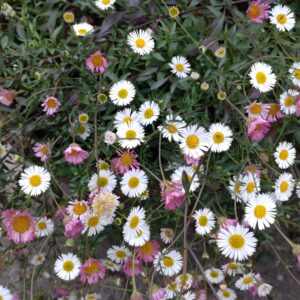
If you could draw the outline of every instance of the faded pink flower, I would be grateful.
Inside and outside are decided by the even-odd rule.
[[[84,228],[84,226],[83,222],[79,219],[69,219],[65,224],[65,233],[64,233],[67,238],[71,238],[74,237],[79,236]]]
[[[104,264],[100,261],[96,259],[90,258],[85,263],[81,265],[80,270],[80,281],[84,283],[93,284],[97,283],[98,282],[105,277],[106,272],[106,268]]]
[[[256,101],[255,101],[251,103],[252,104],[246,107],[246,111],[248,115],[249,118],[259,118],[266,119],[267,115],[268,117],[268,113],[269,105],[267,104],[259,103]]]
[[[47,161],[51,154],[51,151],[47,144],[45,144],[37,142],[34,146],[33,149],[35,156],[41,159],[42,162]]]
[[[259,141],[263,139],[268,131],[269,131],[271,126],[270,122],[267,121],[262,119],[253,119],[248,125],[248,133],[247,133],[250,140]]]
[[[88,156],[88,152],[82,149],[78,144],[74,143],[71,143],[68,148],[64,150],[64,154],[65,160],[71,164],[79,164],[85,160]]]
[[[97,72],[101,74],[103,74],[109,65],[107,60],[100,51],[96,51],[96,52],[90,55],[86,60],[86,65],[88,69],[92,72]]]
[[[190,156],[186,155],[184,155],[184,157],[186,164],[191,165],[198,165],[200,158],[194,158]]]
[[[220,227],[224,228],[228,228],[230,226],[236,226],[238,224],[238,220],[237,219],[233,219],[223,218],[225,219],[221,222]]]
[[[153,261],[155,256],[159,253],[160,249],[160,246],[157,240],[149,240],[142,246],[138,247],[137,252],[137,258],[143,259],[142,260],[147,263]]]
[[[58,111],[59,107],[61,104],[58,99],[52,96],[47,96],[45,100],[42,102],[41,106],[43,107],[43,111],[46,112],[47,115],[52,115]]]
[[[166,294],[166,290],[162,288],[158,288],[152,293],[151,298],[151,300],[159,300],[164,298]]]
[[[117,151],[116,152],[118,156],[118,157],[113,158],[111,162],[111,166],[112,170],[121,174],[123,174],[132,169],[139,169],[140,165],[138,161],[137,162],[137,157],[136,153],[132,150],[126,150],[125,152]]]
[[[266,119],[267,121],[271,122],[275,122],[284,117],[284,115],[280,109],[280,105],[276,103],[269,103],[268,112]]]
[[[258,287],[255,285],[254,285],[250,287],[249,290],[250,293],[252,297],[256,297],[258,293]]]
[[[200,290],[198,296],[197,300],[207,300],[207,292],[204,290]]]
[[[35,239],[35,219],[28,212],[24,211],[19,211],[9,210],[2,213],[3,223],[5,229],[7,234],[8,239],[12,241],[17,244],[22,243],[27,243]]]
[[[177,182],[171,182],[167,181],[169,182],[160,183],[161,193],[162,200],[165,201],[165,209],[169,210],[170,211],[174,210],[177,208],[182,206],[184,201],[185,195],[181,183]]]
[[[0,103],[6,106],[10,106],[13,102],[14,96],[13,92],[9,90],[4,89],[0,91]]]
[[[143,268],[141,262],[137,259],[134,260],[134,265],[132,258],[128,258],[125,262],[122,267],[123,272],[128,276],[138,275],[143,272]]]
[[[58,208],[56,212],[55,211],[54,219],[57,221],[63,220],[66,217],[67,213],[67,209],[65,208]]]
[[[70,295],[70,293],[67,289],[60,287],[58,289],[57,287],[54,291],[54,296],[57,297],[66,297]]]
[[[246,12],[248,17],[251,22],[256,23],[261,23],[266,19],[268,18],[269,11],[270,5],[267,3],[262,2],[264,1],[258,0],[253,0]]]

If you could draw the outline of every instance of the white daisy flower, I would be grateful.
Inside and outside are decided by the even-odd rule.
[[[7,151],[5,146],[0,143],[0,159],[6,155]]]
[[[289,167],[294,164],[296,156],[296,151],[294,147],[291,143],[285,141],[283,142],[282,142],[277,146],[276,151],[274,154],[275,160],[280,169],[285,169]]]
[[[291,115],[289,114],[294,114],[296,111],[296,98],[299,94],[300,93],[296,90],[290,89],[288,91],[284,92],[280,95],[280,107],[284,114]]]
[[[241,187],[241,198],[242,198],[244,202],[248,202],[250,200],[255,198],[258,192],[259,194],[260,190],[260,178],[255,174],[249,173],[243,177],[242,182],[243,183]]]
[[[146,102],[142,104],[139,110],[138,114],[138,118],[141,124],[145,126],[145,125],[149,125],[151,124],[158,119],[160,111],[160,109],[159,107],[155,102],[151,101],[146,101]]]
[[[129,81],[125,80],[121,80],[113,84],[114,85],[110,88],[109,95],[111,100],[115,105],[119,106],[123,106],[127,105],[132,102],[133,98],[135,97],[136,91],[134,85]]]
[[[141,194],[147,190],[148,179],[144,171],[136,169],[132,169],[124,174],[120,183],[122,192],[125,195],[131,198],[139,196]]]
[[[130,250],[127,247],[123,246],[118,246],[114,245],[108,249],[107,253],[107,257],[111,260],[119,264],[125,262],[132,254]]]
[[[241,261],[246,259],[251,256],[255,251],[257,240],[254,236],[252,232],[248,229],[239,224],[235,226],[229,226],[226,228],[221,228],[217,236],[217,244],[221,251],[223,255],[232,259]]]
[[[244,291],[249,289],[256,284],[256,277],[255,279],[256,274],[249,272],[251,273],[246,274],[236,281],[235,286],[240,290]]]
[[[222,290],[220,289],[217,293],[217,294],[219,298],[219,300],[233,300],[237,299],[237,296],[235,292],[233,292],[235,291],[229,288],[225,288],[227,289],[222,289]]]
[[[201,209],[197,210],[193,216],[196,222],[195,226],[196,228],[196,232],[200,235],[204,235],[210,233],[213,228],[214,228],[215,224],[215,218],[212,212],[212,211],[207,208],[203,208],[205,209]]]
[[[182,289],[185,290],[190,289],[192,285],[193,281],[193,276],[191,274],[187,273],[183,274],[182,274],[176,277],[175,281],[176,281],[178,285],[180,290]]]
[[[243,265],[241,263],[235,262],[231,262],[222,266],[222,271],[230,276],[234,276],[238,274],[242,273],[242,269]]]
[[[50,181],[51,177],[50,174],[45,168],[37,166],[30,166],[24,170],[19,181],[19,185],[21,186],[22,191],[26,194],[33,196],[35,196],[39,195],[44,192],[48,189],[50,185]]]
[[[122,148],[126,148],[130,149],[134,148],[138,146],[143,142],[145,134],[144,129],[141,125],[135,122],[128,124],[124,124],[118,127],[117,132],[117,136],[119,137],[119,141],[118,142]]]
[[[115,3],[115,0],[96,0],[95,3],[95,4],[98,8],[102,10],[106,10],[110,8],[114,8],[113,4]]]
[[[273,7],[269,13],[270,23],[276,25],[277,29],[280,31],[290,31],[295,25],[295,19],[294,14],[290,9],[288,6],[282,5],[275,5],[277,6]]]
[[[114,124],[116,128],[124,124],[130,125],[132,122],[136,122],[138,119],[138,113],[136,112],[131,110],[131,108],[125,108],[124,110],[120,111],[117,112],[114,119]]]
[[[173,230],[170,228],[161,228],[160,233],[160,237],[162,241],[166,244],[170,244],[174,238],[175,235]]]
[[[89,187],[90,192],[94,191],[97,189],[104,189],[109,192],[112,192],[116,186],[117,182],[116,177],[110,170],[100,170],[99,175],[97,173],[93,174],[88,184],[88,189]]]
[[[3,300],[1,299],[6,300],[12,300],[13,298],[12,294],[11,294],[10,290],[5,287],[1,285],[0,286],[0,299]]]
[[[172,276],[177,274],[181,271],[182,267],[182,257],[180,253],[178,251],[174,250],[168,251],[164,248],[161,252],[156,255],[154,261],[154,265],[157,271],[162,274],[166,276]]]
[[[93,26],[85,22],[82,23],[74,24],[72,27],[74,31],[77,36],[85,36],[93,32],[94,30]]]
[[[215,123],[210,126],[209,130],[209,134],[211,145],[211,151],[214,152],[222,152],[227,151],[230,147],[233,139],[232,138],[232,133],[231,129],[227,126],[221,123]]]
[[[270,294],[273,288],[272,285],[265,283],[263,283],[259,285],[257,290],[259,298],[260,297],[264,297]]]
[[[115,272],[116,271],[120,271],[122,267],[122,265],[121,264],[117,264],[110,260],[104,259],[102,260],[101,260],[104,264],[108,270]]]
[[[85,140],[90,136],[91,130],[89,124],[79,124],[79,125],[76,130],[77,135],[82,139]]]
[[[48,236],[53,233],[54,229],[54,222],[46,217],[41,217],[43,218],[38,219],[36,223],[36,235],[39,237],[43,237]]]
[[[292,79],[293,84],[299,87],[300,87],[300,62],[297,62],[293,63],[293,64],[289,70],[290,76],[291,81]]]
[[[285,172],[286,173],[282,173],[276,181],[275,184],[274,189],[275,189],[274,193],[277,200],[280,201],[287,201],[292,195],[295,185],[293,177],[293,175],[289,173]]]
[[[83,201],[75,200],[74,201],[70,201],[68,206],[67,209],[67,213],[73,218],[77,218],[82,219],[88,214],[89,210],[88,202],[87,201]]]
[[[55,262],[54,266],[54,270],[57,276],[62,279],[67,281],[75,279],[79,274],[80,273],[80,269],[81,263],[78,257],[75,255],[71,253],[66,253],[68,254],[62,254]]]
[[[188,73],[189,74],[191,70],[191,66],[190,64],[185,57],[181,56],[176,56],[172,58],[171,63],[169,63],[169,65],[171,68],[171,72],[177,76],[177,77],[182,78],[188,77]]]
[[[222,270],[216,268],[213,268],[205,270],[205,274],[207,279],[209,282],[217,284],[222,282],[224,278],[224,272],[223,274]]]
[[[193,158],[198,158],[202,156],[203,156],[204,152],[208,150],[210,146],[210,143],[209,134],[203,127],[199,127],[196,125],[192,125],[183,129],[181,134],[180,141],[180,145],[179,145],[183,152],[185,154]]]
[[[175,281],[169,283],[168,284],[164,289],[166,293],[164,298],[162,299],[173,299],[177,294],[178,296],[179,291],[180,291],[178,283]]]
[[[154,47],[155,46],[154,41],[149,31],[145,30],[135,30],[131,32],[130,32],[128,36],[127,41],[128,45],[130,46],[134,53],[141,55],[145,55],[150,53],[153,51]]]
[[[194,191],[198,188],[200,184],[199,182],[199,178],[196,173],[192,181],[192,178],[195,172],[195,170],[193,167],[189,166],[181,166],[176,169],[176,170],[171,176],[171,181],[174,182],[179,182],[183,183],[183,172],[185,171],[187,175],[187,177],[190,183],[190,191]]]
[[[32,256],[29,262],[30,264],[34,266],[38,266],[43,264],[46,258],[44,253],[39,253],[39,254]]]
[[[183,299],[186,300],[195,300],[196,298],[196,294],[193,292],[189,291],[184,294],[183,295]]]
[[[131,238],[126,238],[128,237],[124,236],[124,240],[130,245],[135,247],[139,247],[144,245],[146,242],[150,240],[150,228],[148,224],[144,223],[144,225],[140,227],[140,229],[136,231],[135,235]],[[124,235],[126,230],[127,229],[124,229]]]
[[[268,194],[259,194],[255,199],[251,199],[247,204],[245,210],[245,220],[250,226],[251,227],[255,229],[257,225],[260,231],[268,227],[275,222],[276,212],[276,204]]]
[[[82,300],[101,300],[102,296],[101,295],[97,293],[98,294],[94,293],[91,293],[93,294],[86,294],[86,296],[84,297],[79,298]],[[101,0],[104,1],[106,0]]]
[[[101,219],[100,216],[96,215],[91,212],[88,212],[83,218],[83,220],[84,228],[82,232],[83,234],[87,232],[87,236],[93,236],[97,234],[102,231],[103,231],[105,225],[102,221],[102,217]]]
[[[243,176],[238,176],[240,177],[234,176],[232,180],[230,180],[229,187],[229,191],[231,195],[231,197],[234,201],[241,202],[241,195],[243,183]]]
[[[276,76],[273,72],[271,66],[267,64],[259,62],[253,64],[250,70],[249,77],[250,75],[250,82],[254,88],[258,89],[261,93],[267,92],[273,89],[275,85],[276,81]]]
[[[175,117],[171,114],[166,116],[166,120],[165,125],[161,126],[158,126],[158,129],[162,132],[162,136],[166,138],[171,142],[173,139],[175,142],[179,142],[180,138],[180,134],[182,134],[183,127],[184,129],[186,125],[186,124],[179,115]]]

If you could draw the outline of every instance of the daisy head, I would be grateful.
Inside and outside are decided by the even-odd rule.
[[[285,169],[293,165],[296,157],[296,151],[294,147],[291,143],[285,141],[283,142],[282,142],[278,145],[274,154],[275,160],[280,169]]]
[[[239,224],[235,226],[229,226],[226,228],[221,228],[217,236],[217,244],[223,255],[232,259],[241,261],[246,259],[251,256],[255,251],[257,240],[252,232],[248,229]]]
[[[81,139],[86,140],[90,135],[91,130],[89,124],[79,124],[77,128],[76,127],[76,132],[77,134]]]
[[[48,236],[53,233],[54,229],[54,222],[50,219],[46,217],[41,217],[43,218],[39,218],[36,222],[36,234],[39,238],[40,237]]]
[[[114,8],[114,6],[115,0],[96,0],[95,3],[96,6],[101,10],[106,10],[110,8]]]
[[[220,300],[233,300],[237,299],[237,296],[233,289],[228,288],[224,288],[226,289],[220,289],[217,293],[218,296]]]
[[[59,107],[61,104],[58,99],[53,96],[47,96],[45,100],[42,102],[41,106],[43,107],[43,111],[46,112],[47,115],[52,115],[58,111]]]
[[[40,143],[36,142],[33,148],[34,153],[36,157],[40,158],[41,161],[47,161],[51,154],[51,151],[48,145],[43,143]],[[1,158],[1,154],[0,156]]]
[[[7,151],[5,146],[0,143],[0,159],[6,155]]]
[[[266,18],[267,20],[268,16],[270,5],[267,3],[265,3],[260,0],[256,0],[252,1],[246,12],[248,17],[251,22],[256,23],[262,23]]]
[[[137,253],[137,257],[141,259],[145,262],[148,263],[153,261],[155,256],[157,255],[160,250],[160,246],[158,242],[155,240],[149,240],[142,246],[138,248]]]
[[[74,200],[76,201],[71,201],[68,206],[67,209],[68,214],[72,216],[72,218],[76,218],[83,219],[88,212],[89,210],[88,202],[84,201]]]
[[[11,294],[10,290],[5,287],[1,285],[0,286],[0,299],[6,300],[10,300],[14,299],[13,295]]]
[[[122,266],[121,264],[117,264],[110,260],[104,259],[102,260],[101,260],[104,265],[105,265],[107,269],[114,272],[116,271],[120,271]]]
[[[139,124],[135,122],[128,125],[126,124],[120,125],[117,131],[117,135],[119,138],[118,142],[122,148],[127,148],[131,149],[136,147],[140,145],[143,141],[145,136],[144,128]]]
[[[223,274],[222,270],[216,268],[213,268],[205,270],[205,274],[207,279],[209,282],[217,284],[222,282],[224,278],[224,272]]]
[[[267,194],[259,194],[256,198],[249,201],[245,209],[245,220],[252,228],[256,228],[256,226],[261,230],[266,228],[268,227],[275,222],[276,210],[276,205],[272,198]]]
[[[64,157],[67,162],[71,164],[79,164],[83,162],[88,156],[88,152],[82,149],[78,144],[74,143],[71,143],[64,151]]]
[[[250,200],[255,198],[258,192],[259,194],[260,190],[260,177],[259,177],[255,174],[249,173],[243,177],[242,181],[241,194],[241,198],[245,201],[243,202],[247,202]]]
[[[288,6],[282,5],[276,5],[271,9],[269,17],[270,19],[270,23],[275,25],[279,31],[290,31],[295,25],[295,19],[294,14],[290,9]]]
[[[71,11],[66,11],[65,13],[64,11],[63,18],[65,22],[70,24],[74,22],[75,16],[73,12]]]
[[[168,244],[172,242],[175,236],[173,229],[169,228],[161,228],[160,233],[161,240],[166,244]]]
[[[242,267],[243,267],[241,263],[235,262],[231,262],[222,266],[222,271],[230,276],[236,276],[234,275],[238,274],[242,273]]]
[[[284,174],[283,172],[275,182],[275,187],[274,185],[275,192],[275,196],[278,201],[285,201],[289,200],[293,192],[295,185],[294,179],[292,174],[285,172]]]
[[[254,88],[258,89],[260,92],[264,93],[269,91],[273,89],[275,85],[276,81],[276,77],[272,70],[272,68],[270,65],[260,62],[256,62],[258,63],[253,64],[250,70],[249,77],[250,75],[250,82]]]
[[[102,191],[107,190],[105,191],[112,192],[115,188],[117,183],[116,176],[109,170],[100,170],[98,175],[97,173],[93,174],[88,184],[88,185],[90,192],[94,191],[95,190]]]
[[[166,121],[164,125],[163,126],[159,126],[158,129],[162,132],[162,136],[166,138],[170,141],[175,140],[173,141],[178,142],[180,140],[180,136],[184,127],[186,126],[186,124],[182,119],[180,116],[176,116],[176,117],[171,114],[166,116]]]
[[[118,156],[112,159],[111,166],[112,164],[112,169],[116,172],[123,174],[132,169],[139,169],[140,167],[140,163],[138,162],[136,153],[132,150],[127,150],[123,152],[119,151],[116,152]]]
[[[289,114],[294,114],[296,111],[296,105],[297,97],[299,96],[299,92],[296,90],[289,89],[288,91],[283,92],[280,96],[280,107],[284,114],[291,115]]]
[[[293,64],[290,68],[289,70],[290,76],[291,81],[292,79],[293,84],[299,87],[300,87],[300,63],[299,61],[294,63]]]
[[[193,216],[196,222],[195,226],[196,228],[196,232],[200,235],[204,235],[210,233],[210,231],[214,228],[215,224],[215,218],[210,209],[204,208],[204,209],[197,210]]]
[[[79,275],[80,271],[81,262],[77,256],[71,253],[66,253],[68,254],[62,254],[55,262],[54,266],[54,270],[57,276],[63,280],[69,281],[74,279]]]
[[[104,264],[100,261],[96,259],[90,258],[85,263],[80,266],[80,281],[84,283],[93,284],[95,284],[105,277],[106,272],[106,268]]]
[[[227,151],[230,147],[233,139],[232,138],[232,133],[231,129],[227,126],[221,123],[215,123],[210,126],[209,130],[209,134],[211,146],[211,151],[214,152],[222,152]]]
[[[177,77],[182,78],[188,77],[188,73],[189,74],[191,70],[191,66],[190,64],[185,57],[181,56],[176,56],[172,58],[171,63],[169,63],[169,65],[171,68],[171,72],[177,76]]]
[[[121,80],[113,84],[114,85],[110,88],[109,95],[111,100],[115,105],[120,106],[124,106],[129,104],[133,100],[136,93],[136,91],[134,85],[129,81],[125,80]]]
[[[231,179],[229,185],[229,189],[231,196],[231,198],[235,201],[240,202],[241,200],[241,196],[243,181],[243,177],[241,176],[234,176],[232,180]]]
[[[171,179],[174,184],[175,182],[175,187],[177,182],[179,182],[181,185],[182,190],[184,191],[183,187],[183,172],[187,173],[186,174],[187,179],[190,185],[189,188],[189,190],[193,192],[194,191],[198,188],[200,184],[199,182],[199,178],[196,173],[196,176],[195,173],[195,169],[192,168],[194,167],[188,166],[181,166],[180,168],[179,166],[171,176]]]
[[[37,166],[32,166],[25,169],[20,178],[19,183],[23,192],[28,195],[35,196],[39,195],[44,192],[48,189],[50,185],[50,181],[51,177],[50,174],[45,168]]]
[[[46,259],[46,257],[44,253],[39,253],[39,254],[32,256],[29,262],[30,262],[31,265],[36,266],[42,265]]]
[[[136,169],[132,169],[124,174],[120,183],[121,185],[121,189],[123,194],[131,198],[136,197],[143,193],[147,189],[148,179],[144,171]]]
[[[158,119],[160,111],[159,107],[155,102],[151,101],[146,101],[146,102],[142,104],[139,110],[138,114],[138,118],[141,124],[144,125],[149,125],[151,124]]]
[[[4,89],[0,91],[0,103],[6,106],[10,106],[13,102],[14,96],[13,92],[9,90]]]
[[[269,105],[267,104],[260,103],[256,101],[255,101],[250,105],[246,107],[246,111],[248,115],[249,118],[261,118],[265,119],[267,117],[268,113],[268,109]]]
[[[118,246],[114,245],[108,249],[107,253],[107,257],[111,260],[119,264],[124,262],[130,257],[132,253],[131,252],[127,247],[123,246]]]
[[[266,120],[269,122],[275,122],[284,117],[284,115],[281,111],[280,109],[280,105],[276,103],[269,103],[268,106],[267,111],[267,115]]]
[[[101,52],[102,51],[96,51],[96,52],[90,55],[86,60],[86,65],[89,70],[94,73],[95,72],[102,74],[104,73],[108,66],[108,62]]]
[[[235,286],[240,290],[244,291],[249,289],[255,285],[257,280],[256,279],[256,274],[255,274],[251,272],[251,273],[246,274],[241,277],[240,279],[236,281]]]
[[[125,108],[125,109],[116,113],[114,123],[115,127],[117,128],[121,125],[126,124],[128,125],[132,123],[132,122],[136,122],[137,118],[138,120],[138,116],[137,112],[131,110],[131,108]]]
[[[259,141],[263,139],[270,129],[271,128],[271,124],[270,122],[260,118],[256,118],[258,119],[253,119],[249,122],[247,132],[247,134],[250,140],[255,141]]]
[[[89,212],[83,217],[84,228],[82,232],[83,233],[87,233],[87,236],[93,236],[97,234],[103,230],[104,229],[104,225],[102,221],[102,218],[98,217],[100,216],[98,215],[93,214],[95,213]]]
[[[122,267],[123,272],[128,276],[138,275],[142,273],[143,271],[143,267],[141,261],[137,259],[128,258],[125,262]]]
[[[154,265],[157,271],[162,274],[166,276],[172,276],[177,274],[181,271],[182,267],[182,257],[180,253],[176,250],[167,251],[166,249],[163,249],[162,252],[158,253],[155,258],[154,261]]]
[[[82,23],[74,24],[72,27],[74,31],[77,36],[85,36],[93,32],[94,30],[93,26],[85,22]]]
[[[145,30],[135,30],[131,32],[130,32],[128,36],[127,41],[128,45],[130,46],[134,53],[141,55],[145,55],[150,53],[153,51],[154,47],[154,41],[149,31]]]

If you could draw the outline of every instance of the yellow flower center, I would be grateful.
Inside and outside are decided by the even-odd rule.
[[[37,225],[38,229],[41,230],[45,230],[47,227],[46,222],[42,221],[40,221]]]
[[[198,147],[200,143],[200,141],[197,135],[189,135],[186,139],[186,143],[189,148],[194,149]]]
[[[80,152],[74,149],[72,149],[70,155],[71,156],[77,156],[79,153]]]
[[[81,125],[80,124],[77,130],[78,135],[79,134],[83,134],[85,131],[85,127]]]
[[[139,178],[135,177],[132,177],[128,182],[129,187],[133,189],[137,187],[138,186],[140,181]]]
[[[247,193],[253,193],[255,189],[255,183],[253,182],[249,182],[247,185],[246,189]]]
[[[274,103],[272,103],[269,108],[268,111],[269,115],[275,116],[279,111],[280,110],[280,106],[278,104]]]
[[[163,265],[166,267],[172,267],[174,264],[174,260],[170,257],[166,256],[168,257],[164,257],[162,260]]]
[[[300,80],[300,69],[295,69],[293,73],[296,79],[299,80]]]
[[[140,221],[139,217],[137,216],[133,216],[130,222],[130,227],[131,229],[135,229],[138,225]]]
[[[120,157],[120,161],[122,165],[126,166],[130,166],[133,162],[133,159],[130,153],[123,153]]]
[[[133,121],[131,117],[127,116],[129,117],[124,117],[123,120],[123,122],[128,124]]]
[[[126,133],[126,138],[129,139],[136,139],[136,131],[135,131],[131,129],[129,129]]]
[[[230,236],[229,240],[229,244],[232,248],[236,249],[240,249],[244,247],[245,243],[245,239],[242,235],[238,234],[234,234]]]
[[[116,257],[121,258],[119,259],[124,259],[126,256],[125,252],[121,250],[117,250],[115,253]]]
[[[30,221],[28,217],[26,216],[19,216],[15,217],[12,223],[12,228],[13,226],[14,231],[19,232],[17,233],[22,234],[26,232],[30,227]]]
[[[255,115],[260,114],[262,111],[262,105],[257,103],[254,103],[249,109],[250,112]]]
[[[261,219],[265,217],[266,215],[266,207],[263,205],[257,205],[254,210],[254,214],[256,218]]]
[[[249,283],[253,282],[253,277],[247,277],[243,279],[243,283],[246,284],[251,284]]]
[[[109,164],[106,162],[101,162],[99,165],[99,169],[102,170],[108,170],[109,168]]]
[[[102,58],[101,54],[97,53],[95,54],[91,57],[91,61],[94,66],[97,67],[102,67],[104,62],[103,57]]]
[[[168,290],[171,291],[175,291],[177,287],[177,283],[175,282],[171,283],[168,285]]]
[[[0,158],[3,153],[3,149],[0,145]]]
[[[236,194],[240,194],[241,192],[241,184],[242,186],[241,182],[236,182],[235,184],[234,191]]]
[[[88,226],[91,227],[96,227],[98,225],[99,221],[99,220],[98,216],[93,216],[89,218],[88,221]]]
[[[65,12],[63,15],[64,21],[68,23],[72,23],[74,20],[74,14],[71,12]]]
[[[224,137],[223,133],[219,132],[215,132],[213,135],[213,139],[214,143],[219,144],[223,142],[224,142]]]
[[[288,158],[289,154],[287,150],[285,149],[284,149],[280,152],[279,157],[281,160],[286,160]]]
[[[154,116],[154,112],[152,108],[149,108],[144,111],[144,115],[145,119],[149,119],[153,117]]]
[[[110,0],[102,0],[102,4],[106,5],[110,4]]]
[[[142,48],[145,47],[145,43],[146,44],[144,39],[140,38],[136,39],[136,45],[138,48]]]
[[[46,146],[42,146],[40,149],[41,153],[45,155],[48,155],[49,151],[48,152],[48,147]]]
[[[259,7],[261,6],[252,5],[249,10],[249,14],[248,12],[250,18],[255,19],[261,16],[262,12],[261,8]]]
[[[31,186],[35,187],[39,186],[42,182],[41,177],[40,175],[33,175],[29,178],[29,182]]]
[[[141,253],[142,253],[146,255],[151,255],[153,253],[154,249],[153,244],[150,242],[146,242],[140,249]]]
[[[97,273],[99,270],[100,269],[98,264],[94,262],[91,262],[88,266],[84,268],[84,273],[87,275],[91,275]]]
[[[278,14],[276,17],[277,22],[282,25],[286,24],[287,20],[287,18],[285,14]]]
[[[64,262],[63,265],[63,270],[67,272],[71,272],[74,268],[75,267],[74,263],[70,260],[68,260]]]
[[[210,276],[214,278],[218,278],[219,277],[219,273],[216,271],[211,271],[210,274]]]
[[[118,96],[119,98],[124,99],[128,96],[128,91],[125,89],[121,89],[120,91],[119,89]]]
[[[229,291],[225,291],[224,290],[223,295],[225,298],[229,298],[231,295]]]
[[[171,18],[176,18],[178,16],[180,11],[179,10],[176,6],[173,6],[169,8],[169,14]]]
[[[57,104],[55,99],[51,98],[47,100],[47,107],[50,108],[56,108]]]
[[[83,124],[87,123],[89,118],[89,116],[85,113],[83,113],[79,115],[79,122]]]
[[[198,224],[201,226],[206,226],[208,224],[208,220],[206,216],[203,215],[199,217],[198,220]]]
[[[286,181],[282,181],[280,185],[280,191],[283,193],[287,191],[289,186],[288,182]]]
[[[267,79],[266,75],[262,72],[260,71],[261,72],[257,72],[256,77],[257,82],[260,84],[265,84],[265,83]]]
[[[285,99],[285,105],[286,107],[290,107],[294,105],[294,97],[290,95],[288,95]]]
[[[238,265],[233,263],[230,263],[228,269],[233,270],[237,270],[238,269]]]
[[[79,203],[75,203],[77,204],[74,204],[73,208],[73,212],[77,215],[79,216],[83,214],[87,211],[87,208],[85,204]]]
[[[86,35],[88,32],[86,29],[82,28],[78,30],[78,33],[81,35]]]
[[[167,131],[172,134],[175,134],[177,131],[177,127],[175,126],[176,125],[170,124],[166,126]]]
[[[172,232],[170,230],[166,230],[165,232],[165,236],[169,238],[173,237],[172,236]]]
[[[180,72],[183,72],[184,70],[184,65],[179,63],[177,64],[176,65],[176,70]]]
[[[101,188],[106,187],[108,185],[108,181],[109,182],[107,177],[99,177],[97,181],[97,186]]]

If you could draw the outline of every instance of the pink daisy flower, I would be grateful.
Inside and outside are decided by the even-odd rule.
[[[248,17],[251,22],[256,23],[261,23],[266,19],[268,18],[269,11],[270,5],[267,3],[262,2],[264,1],[258,0],[253,0],[246,12]]]
[[[246,107],[246,111],[248,115],[249,118],[259,118],[266,119],[267,115],[268,115],[268,111],[269,105],[267,104],[259,103],[256,101],[255,100],[252,104]]]
[[[281,111],[280,109],[280,105],[276,103],[269,103],[269,105],[266,120],[269,122],[275,122],[284,117],[284,115]]]
[[[184,158],[187,165],[198,165],[200,158],[194,158],[190,156],[186,155],[184,155]]]
[[[47,115],[52,115],[57,112],[58,109],[61,104],[58,99],[52,96],[47,96],[45,100],[42,102],[41,106],[43,107],[43,111],[46,112]]]
[[[123,174],[132,169],[139,169],[140,167],[140,165],[138,161],[137,162],[137,157],[136,153],[132,150],[129,149],[124,152],[118,151],[115,152],[118,154],[118,157],[113,158],[111,164],[111,168],[116,172]]]
[[[105,277],[106,272],[106,268],[104,264],[100,261],[96,259],[90,258],[85,263],[81,265],[80,270],[80,281],[84,283],[93,284],[97,283],[98,282]]]
[[[85,227],[83,223],[80,219],[69,219],[65,224],[65,231],[64,233],[67,238],[70,238],[75,237],[80,235],[84,228]]]
[[[248,133],[247,133],[250,140],[257,141],[259,141],[263,139],[268,131],[269,131],[271,126],[270,122],[267,121],[262,119],[253,119],[248,125]]]
[[[141,262],[137,259],[135,259],[134,264],[132,258],[128,258],[124,264],[123,263],[122,269],[124,273],[128,276],[138,275],[143,272],[143,268]],[[134,274],[133,271],[133,266],[134,268]]]
[[[107,68],[109,64],[105,57],[102,55],[101,51],[96,51],[96,52],[90,55],[86,60],[86,65],[88,69],[92,72],[97,72],[101,74],[103,74]]]
[[[56,212],[55,211],[54,219],[57,221],[63,220],[66,217],[67,213],[67,209],[65,208],[58,208]]]
[[[47,161],[51,154],[51,151],[47,144],[45,144],[37,142],[34,146],[33,149],[35,156],[41,159],[42,162]]]
[[[158,241],[154,240],[149,240],[151,241],[148,241],[142,246],[137,249],[137,257],[141,259],[146,263],[151,262],[153,261],[155,256],[159,253],[160,249],[160,245],[159,245]]]
[[[88,152],[82,149],[78,144],[74,143],[71,143],[68,148],[64,150],[64,154],[65,160],[71,164],[79,164],[85,160],[88,156]]]
[[[162,288],[159,288],[157,289],[153,292],[151,296],[151,300],[158,300],[163,299],[166,295],[166,290]]]
[[[10,106],[13,102],[14,96],[13,92],[9,90],[4,89],[0,91],[0,103],[6,106]]]
[[[3,221],[4,226],[7,233],[7,238],[17,244],[22,243],[27,243],[35,239],[35,219],[28,212],[24,211],[16,211],[10,210],[2,213]]]
[[[170,211],[174,210],[177,208],[182,206],[184,201],[185,195],[181,183],[177,182],[171,182],[167,181],[169,182],[160,183],[161,193],[162,200],[165,202],[165,209],[169,210]]]

